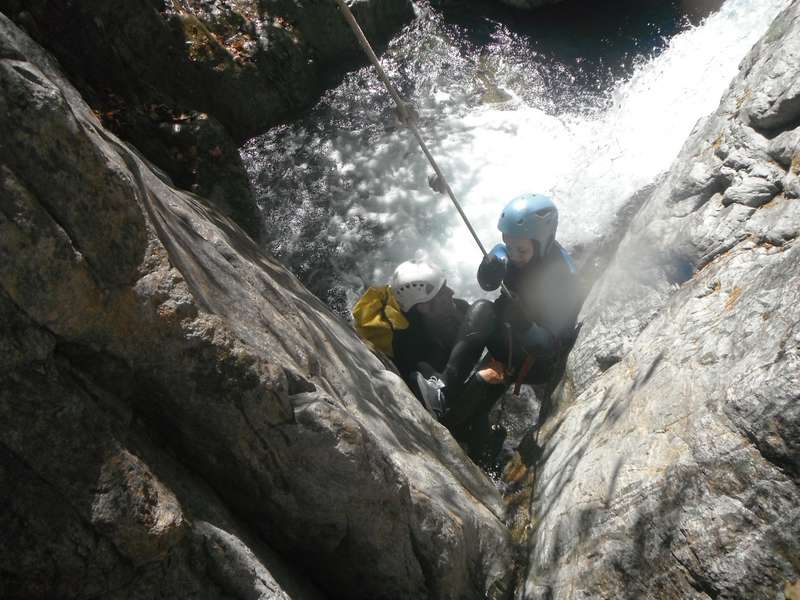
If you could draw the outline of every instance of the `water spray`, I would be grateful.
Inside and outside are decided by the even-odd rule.
[[[416,112],[408,102],[404,101],[388,77],[345,0],[336,0],[338,6],[362,48],[375,68],[381,80],[395,103],[398,116],[404,125],[408,127],[411,131],[436,174],[435,183],[437,191],[444,191],[448,195],[481,251],[484,257],[488,256],[487,252],[476,232],[469,221],[447,180],[424,141],[416,124],[417,116]],[[511,297],[505,285],[501,283],[502,291]]]

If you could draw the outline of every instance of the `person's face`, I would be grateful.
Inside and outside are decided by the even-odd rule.
[[[510,262],[516,266],[521,267],[525,265],[535,257],[536,249],[534,242],[529,239],[510,236],[503,234],[502,239],[506,246]]]
[[[449,288],[445,282],[437,294],[430,300],[416,305],[418,311],[427,318],[439,319],[447,317],[455,312],[456,308],[453,299],[454,291]]]

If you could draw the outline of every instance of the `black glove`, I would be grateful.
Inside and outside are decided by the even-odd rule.
[[[498,288],[506,275],[508,259],[504,244],[498,244],[484,258],[478,270],[478,282],[482,289],[486,291],[491,291]]]

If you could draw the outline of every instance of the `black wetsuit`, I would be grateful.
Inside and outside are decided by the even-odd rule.
[[[453,298],[456,310],[451,322],[446,321],[439,323],[436,331],[426,326],[421,315],[414,309],[405,314],[410,324],[408,328],[395,331],[393,339],[394,362],[401,376],[408,382],[410,373],[414,371],[421,371],[427,377],[430,373],[424,372],[432,369],[438,372],[443,371],[448,361],[461,324],[470,307],[469,303],[461,299]]]
[[[576,321],[581,302],[580,287],[571,258],[558,243],[554,242],[547,255],[520,268],[509,263],[502,281],[513,296],[514,300],[503,294],[495,301],[479,300],[472,305],[463,322],[458,338],[444,372],[448,393],[458,395],[485,347],[491,355],[511,369],[512,373],[518,373],[527,357],[533,358],[533,365],[522,381],[526,383],[541,383],[551,376],[552,370],[574,338]],[[496,289],[500,283],[499,279],[490,282],[492,266],[488,260],[483,260],[478,272],[478,279],[484,289]]]
[[[554,242],[548,254],[540,260],[532,261],[520,269],[510,264],[503,281],[507,288],[516,297],[512,299],[503,294],[495,301],[493,307],[498,320],[498,334],[489,339],[489,349],[494,357],[516,369],[530,356],[541,365],[556,360],[563,349],[573,342],[577,317],[581,304],[580,289],[574,265],[568,254],[559,244]],[[541,367],[532,371],[526,380],[529,384],[541,380]]]

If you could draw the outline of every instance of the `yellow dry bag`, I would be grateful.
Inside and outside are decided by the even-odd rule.
[[[352,311],[356,329],[361,338],[373,347],[393,358],[393,334],[395,330],[401,330],[409,327],[409,322],[403,314],[389,286],[369,287],[353,307]]]

